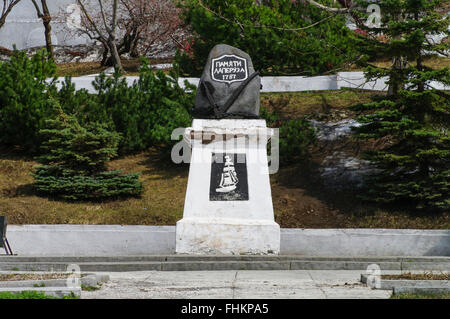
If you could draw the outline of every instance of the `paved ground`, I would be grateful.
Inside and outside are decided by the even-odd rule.
[[[175,271],[171,272],[153,271],[129,272],[110,272],[110,281],[104,284],[100,290],[90,292],[82,291],[82,298],[104,298],[119,299],[162,298],[167,299],[176,298],[189,299],[202,298],[209,299],[222,298],[226,299],[265,298],[269,299],[276,298],[288,299],[292,298],[305,299],[346,298],[352,299],[375,298],[389,298],[392,292],[381,290],[372,290],[359,282],[362,271],[352,271],[342,270],[338,271],[320,270],[293,270],[289,271]]]

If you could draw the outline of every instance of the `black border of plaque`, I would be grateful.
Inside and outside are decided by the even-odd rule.
[[[248,188],[248,178],[246,160],[246,153],[213,153],[212,152],[210,185],[210,201],[232,201],[247,200],[249,199]],[[220,183],[225,161],[225,155],[231,156],[238,181],[235,189],[229,192],[217,192],[216,190],[219,186]]]
[[[216,82],[225,83],[229,85],[235,82],[242,82],[246,80],[249,76],[248,63],[247,59],[243,57],[233,54],[224,54],[211,60],[211,79]],[[240,67],[245,71],[243,72],[224,72],[224,75],[222,71],[222,79],[220,79],[215,75],[215,71],[217,68],[216,62],[223,62],[221,61],[227,62],[234,60],[238,60],[242,61],[244,65]],[[224,76],[228,76],[233,74],[236,78],[231,80],[227,79],[223,79]],[[233,69],[233,67],[225,67],[225,66],[218,69]]]

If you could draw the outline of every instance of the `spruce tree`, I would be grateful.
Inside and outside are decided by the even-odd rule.
[[[362,139],[382,139],[387,142],[382,149],[367,151],[367,157],[380,169],[380,173],[369,179],[369,189],[364,198],[384,203],[399,203],[428,211],[450,210],[450,139],[449,135],[450,113],[450,93],[442,89],[450,86],[450,72],[448,67],[432,68],[425,64],[426,59],[433,56],[450,52],[449,42],[434,43],[430,37],[441,34],[448,36],[449,17],[440,10],[448,1],[436,0],[383,0],[376,2],[381,8],[381,25],[377,28],[364,28],[365,34],[359,37],[357,45],[367,53],[392,60],[392,66],[384,68],[366,62],[365,74],[368,81],[384,77],[388,78],[389,89],[387,95],[376,98],[370,103],[353,107],[363,113],[358,119],[363,125],[356,129],[356,136]],[[367,8],[369,1],[362,5]]]
[[[117,149],[120,138],[118,133],[108,131],[103,124],[94,123],[82,127],[75,118],[64,113],[57,107],[57,114],[55,118],[46,121],[46,128],[40,131],[43,138],[42,153],[36,160],[43,165],[34,168],[35,188],[40,192],[51,196],[74,200],[98,199],[122,196],[139,195],[142,191],[142,184],[139,180],[139,174],[122,175],[120,171],[106,171],[106,162],[117,155]]]

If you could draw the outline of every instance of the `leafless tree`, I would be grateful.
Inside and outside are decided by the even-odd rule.
[[[0,9],[1,7],[0,14],[0,29],[5,24],[7,16],[11,11],[13,8],[20,0],[1,0],[0,3]],[[0,46],[0,54],[5,54],[3,55],[9,56],[13,55],[13,51],[7,48],[3,47]]]
[[[121,37],[119,45],[119,54],[130,53],[131,56],[136,57],[142,55],[147,55],[152,45],[161,40],[167,40],[171,39],[177,42],[176,38],[181,32],[181,23],[178,10],[172,0],[120,0],[120,9],[118,21]]]
[[[128,54],[132,57],[144,56],[148,56],[156,43],[171,44],[178,46],[182,46],[184,42],[184,35],[188,33],[182,29],[178,9],[175,5],[173,0],[117,0],[116,25],[114,37],[118,57]],[[77,0],[81,11],[81,23],[76,27],[67,31],[71,36],[80,35],[85,35],[91,39],[100,42],[104,48],[103,52],[102,65],[109,65],[113,64],[114,55],[108,40],[109,36],[109,32],[107,28],[112,21],[112,14],[106,9],[106,4],[114,0],[95,0],[85,1]],[[66,20],[71,14],[67,12],[60,12],[57,19]],[[106,19],[107,23],[103,23]],[[79,3],[83,4],[84,8]]]
[[[2,9],[0,15],[0,29],[5,23],[6,19],[8,15],[11,11],[15,5],[16,5],[21,1],[19,0],[2,0],[1,3]]]
[[[51,20],[52,18],[49,11],[46,0],[41,0],[40,3],[41,1],[42,11],[41,9],[36,1],[37,0],[32,0],[32,2],[35,7],[37,15],[42,21],[44,26],[45,34],[46,47],[47,51],[50,55],[51,59],[52,58],[54,57],[53,52],[53,48],[51,36]]]
[[[118,17],[118,8],[119,0],[97,0],[98,10],[93,9],[91,5],[93,1],[81,0],[77,0],[77,4],[80,6],[82,15],[80,31],[93,39],[100,41],[110,54],[115,69],[118,70],[123,71],[123,69],[117,47],[117,41],[116,37]]]

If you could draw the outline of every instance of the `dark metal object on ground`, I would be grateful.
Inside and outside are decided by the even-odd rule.
[[[0,216],[0,247],[3,247],[5,250],[7,255],[13,255],[13,253],[10,246],[8,241],[6,237],[7,221],[7,220],[6,216]]]

